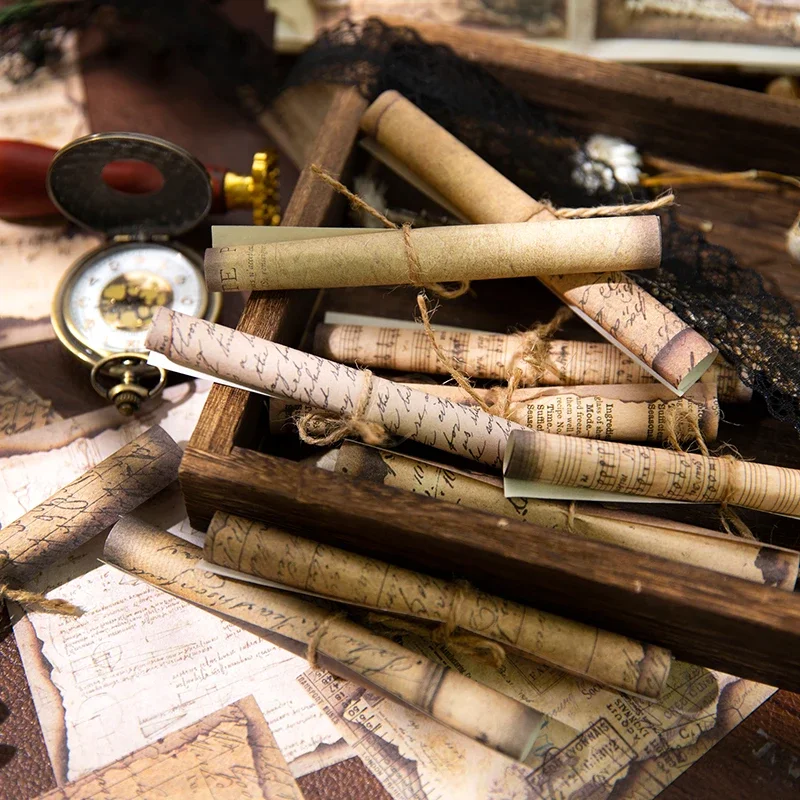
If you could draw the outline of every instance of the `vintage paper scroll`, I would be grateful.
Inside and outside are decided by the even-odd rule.
[[[362,130],[418,177],[445,196],[465,218],[475,223],[540,222],[554,217],[549,210],[522,191],[396,91],[386,91],[378,97],[366,111],[361,122]],[[619,272],[611,271],[597,274],[542,277],[543,282],[589,324],[652,372],[657,378],[681,393],[695,383],[715,359],[717,351],[713,346],[627,276]]]
[[[435,335],[438,346],[460,369],[472,378],[506,380],[516,368],[521,370],[521,385],[566,385],[645,384],[653,382],[652,375],[614,346],[606,343],[559,340],[549,341],[547,358],[541,368],[530,364],[524,357],[530,348],[526,346],[524,334],[503,334],[454,329],[436,329]],[[434,374],[447,374],[447,370],[437,356],[421,324],[408,328],[389,324],[385,327],[347,324],[320,324],[315,331],[314,351],[325,358],[368,367]],[[704,375],[704,381],[716,377],[720,402],[745,402],[750,400],[753,392],[741,382],[733,368],[723,362],[716,362]]]
[[[382,231],[352,236],[225,247],[205,250],[205,272],[210,291],[272,290],[452,282],[566,273],[655,268],[660,265],[661,239],[659,219],[654,216],[552,221],[535,226],[517,223],[440,227],[415,230]]]
[[[559,436],[527,430],[512,432],[507,446],[504,467],[506,496],[526,496],[526,483],[536,482],[685,502],[722,503],[790,516],[800,516],[800,470],[796,470],[744,461],[732,457],[709,457],[641,446]]]
[[[213,564],[248,574],[307,593],[384,612],[455,626],[521,651],[560,668],[623,691],[655,699],[661,694],[672,662],[669,651],[496,597],[459,583],[442,580],[307,539],[238,516],[217,512],[209,527],[204,549],[205,558]]]
[[[0,564],[0,578],[24,583],[45,566],[61,558],[113,524],[120,515],[128,512],[164,488],[176,478],[182,450],[159,426],[155,426],[15,521],[0,530],[0,552],[7,560]]]
[[[596,439],[656,442],[668,440],[671,432],[681,441],[693,440],[698,430],[707,443],[716,439],[719,422],[719,408],[714,387],[699,382],[679,398],[668,388],[655,384],[634,384],[533,388],[517,389],[511,396],[504,416],[512,421],[538,431]],[[421,384],[415,386],[418,390],[468,405],[476,405],[476,401],[459,387],[453,385]],[[499,413],[506,401],[504,387],[493,390],[475,389],[475,393]]]
[[[509,431],[522,427],[492,415],[417,391],[385,379],[262,339],[161,307],[156,312],[146,340],[147,349],[165,355],[173,368],[182,368],[252,390],[302,403],[348,417],[356,413],[365,421],[380,424],[389,432],[496,467],[501,466]]]
[[[582,504],[526,498],[505,498],[501,485],[448,468],[393,452],[346,441],[339,450],[334,470],[352,477],[368,480],[530,523],[730,575],[792,592],[797,581],[800,564],[800,552],[752,540],[728,536],[700,527],[654,517],[606,508],[594,503]]]
[[[330,667],[424,712],[448,726],[516,759],[524,759],[529,753],[544,719],[541,714],[492,690],[488,690],[456,672],[447,670],[349,621],[334,610],[301,600],[290,594],[225,579],[199,567],[203,551],[133,517],[125,517],[111,530],[103,557],[113,565],[138,578],[245,627],[296,652],[307,654],[310,648]]]
[[[619,441],[669,441],[672,435],[679,441],[694,441],[699,430],[706,442],[712,442],[717,436],[719,421],[719,408],[714,387],[699,382],[679,398],[666,387],[655,384],[528,388],[515,390],[509,398],[503,386],[492,389],[474,389],[475,394],[487,404],[491,412],[531,429],[558,434]],[[411,387],[431,395],[442,397],[463,405],[478,407],[476,400],[455,384],[412,384]],[[300,406],[273,400],[270,404],[270,430],[276,433],[287,429],[294,414],[301,410]]]
[[[38,800],[83,800],[87,798],[112,798],[116,800],[135,800],[159,797],[174,800],[237,800],[244,797],[254,800],[302,800],[302,795],[255,700],[249,696],[207,716],[201,720],[76,781],[41,795]]]

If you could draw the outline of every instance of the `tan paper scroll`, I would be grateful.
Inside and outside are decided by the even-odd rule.
[[[389,613],[407,616],[461,628],[518,650],[564,670],[620,690],[652,698],[660,697],[672,663],[669,651],[496,597],[465,585],[436,578],[297,536],[252,520],[217,511],[208,530],[204,551],[207,560],[214,564],[248,574],[315,595]]]
[[[614,346],[606,343],[558,340],[548,342],[548,358],[541,369],[523,360],[527,350],[523,334],[508,335],[473,331],[440,329],[435,331],[436,341],[443,352],[464,372],[472,378],[506,380],[515,368],[521,370],[521,385],[565,385],[644,384],[653,382],[652,375]],[[369,367],[434,374],[447,374],[447,369],[438,358],[422,326],[408,328],[342,324],[320,324],[315,331],[314,351],[325,358]],[[717,379],[719,400],[725,402],[745,402],[750,400],[753,392],[741,382],[733,368],[722,361],[713,365],[702,378]]]
[[[130,511],[176,480],[182,451],[169,435],[158,426],[154,426],[16,520],[0,530],[0,581],[12,580],[24,583],[44,567],[60,559],[112,525],[121,515]]]
[[[505,418],[537,431],[604,440],[658,442],[669,440],[671,430],[679,441],[692,441],[698,429],[708,443],[717,437],[719,421],[719,408],[714,387],[699,382],[679,398],[669,389],[658,384],[574,386],[518,389],[510,396]],[[467,405],[476,405],[476,401],[456,385],[420,384],[414,386],[421,391]],[[490,405],[491,410],[501,414],[506,396],[505,387],[493,389],[475,389],[476,394]]]
[[[554,218],[552,213],[512,183],[396,91],[387,91],[380,95],[365,112],[361,122],[362,129],[409,170],[448,199],[465,218],[474,223],[539,222]],[[565,275],[542,277],[543,282],[584,320],[635,359],[639,360],[661,380],[681,393],[695,383],[716,357],[717,349],[623,273],[612,271],[586,275]]]
[[[685,502],[722,503],[790,516],[800,516],[800,470],[742,461],[733,457],[709,457],[641,446],[568,437],[526,430],[512,432],[507,448],[504,466],[506,496],[525,496],[525,484],[535,482]]]
[[[217,711],[179,731],[173,733],[109,765],[40,796],[38,800],[139,800],[144,798],[178,800],[303,800],[302,794],[254,698],[250,696]]]
[[[349,621],[334,610],[300,599],[291,594],[227,579],[201,569],[202,550],[131,516],[122,518],[111,531],[104,550],[104,559],[125,572],[247,628],[296,654],[307,655],[310,647],[325,667],[433,716],[440,722],[511,757],[522,760],[528,755],[544,719],[538,712],[412,652]]]
[[[705,528],[630,512],[610,509],[593,503],[584,504],[526,498],[505,498],[502,486],[429,462],[411,458],[393,452],[346,441],[339,449],[334,471],[356,478],[375,482],[526,522],[729,575],[788,591],[794,591],[800,565],[800,552],[756,541],[727,536]]]
[[[552,433],[607,440],[655,442],[669,441],[672,436],[679,441],[693,441],[699,431],[707,443],[716,439],[719,422],[719,407],[714,386],[698,383],[679,398],[668,388],[655,384],[528,388],[515,390],[506,402],[506,387],[491,389],[474,389],[475,394],[487,404],[491,412],[531,429]],[[409,384],[412,388],[464,405],[478,407],[476,400],[459,387],[451,384]],[[270,404],[270,430],[275,433],[287,430],[293,414],[306,408],[273,400]]]
[[[439,227],[405,231],[381,231],[353,236],[225,247],[205,250],[205,271],[208,287],[213,291],[272,290],[453,282],[567,273],[657,268],[661,260],[661,239],[659,219],[654,216],[552,221],[534,226],[523,223]]]
[[[356,414],[361,420],[382,425],[388,432],[496,467],[501,467],[509,431],[522,427],[492,415],[414,390],[406,386],[281,345],[161,307],[156,312],[146,340],[149,349],[167,357],[173,367],[182,368],[262,393],[298,402],[348,417]]]

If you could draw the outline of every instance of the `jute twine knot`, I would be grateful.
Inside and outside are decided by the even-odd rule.
[[[707,458],[716,457],[720,462],[736,463],[742,459],[738,453],[715,454],[710,451],[700,429],[697,415],[678,403],[673,403],[668,406],[664,422],[667,445],[679,452],[685,452],[682,442],[690,438],[695,442],[701,455]],[[730,535],[755,540],[756,538],[749,527],[730,504],[736,489],[726,477],[724,481],[725,489],[719,501],[719,512],[720,522],[725,532]]]
[[[329,446],[349,437],[356,437],[368,444],[376,446],[386,444],[389,440],[389,434],[382,425],[362,419],[371,400],[373,373],[368,369],[361,369],[362,386],[351,415],[343,417],[323,410],[301,411],[294,415],[294,419],[300,439],[305,443],[317,446]]]
[[[585,208],[557,208],[548,200],[539,201],[542,207],[533,214],[531,219],[546,210],[559,219],[585,219],[601,217],[626,216],[649,213],[672,206],[675,202],[675,195],[671,192],[665,192],[654,200],[640,203],[591,207]]]
[[[464,632],[456,632],[462,605],[472,587],[467,581],[458,581],[450,603],[446,620],[433,628],[412,620],[399,618],[388,614],[371,612],[367,618],[371,623],[404,633],[408,633],[429,639],[435,643],[445,646],[456,652],[475,656],[487,661],[496,668],[502,666],[506,658],[506,650],[501,644],[476,634]]]
[[[308,643],[306,657],[310,667],[315,670],[320,669],[317,658],[319,646],[323,637],[333,623],[346,618],[346,614],[341,611],[335,611],[324,618],[317,627]]]
[[[15,589],[2,582],[0,586],[0,599],[7,599],[23,605],[32,607],[41,612],[73,616],[80,616],[84,611],[68,601],[55,598],[47,598],[43,594],[20,589]],[[3,553],[0,557],[0,569],[9,563],[11,559]]]
[[[461,281],[451,289],[440,283],[429,283],[425,281],[423,268],[411,238],[411,227],[410,223],[404,223],[401,228],[355,193],[350,190],[318,164],[312,164],[310,168],[315,176],[330,186],[349,201],[352,208],[366,212],[381,222],[385,227],[400,231],[403,238],[408,270],[409,283],[419,288],[424,288],[446,299],[454,299],[461,296],[469,291],[470,285],[469,281]]]

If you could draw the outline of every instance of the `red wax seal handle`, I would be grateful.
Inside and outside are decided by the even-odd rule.
[[[9,220],[52,216],[59,213],[47,194],[46,183],[47,170],[57,150],[52,148],[28,142],[15,140],[0,140],[0,217]],[[108,164],[103,171],[103,179],[111,187],[127,193],[140,194],[156,191],[160,188],[159,175],[154,176],[151,168],[136,161],[116,161]],[[212,184],[212,213],[225,212],[224,175],[228,170],[222,167],[207,166]]]

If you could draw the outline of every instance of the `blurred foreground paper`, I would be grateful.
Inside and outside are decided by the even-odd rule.
[[[177,732],[75,782],[42,795],[39,800],[76,800],[92,797],[112,797],[116,800],[135,800],[139,798],[162,797],[174,800],[195,800],[198,796],[211,800],[232,800],[236,798],[302,800],[302,795],[257,704],[251,696],[228,706]]]
[[[105,536],[99,536],[30,586],[73,601],[87,612],[77,619],[33,612],[24,617],[14,608],[14,628],[58,785],[106,765],[251,693],[255,696],[288,762],[314,751],[320,744],[336,742],[340,737],[295,681],[307,663],[244,631],[97,562]],[[88,437],[80,437],[63,446],[62,422],[47,427],[55,432],[55,448],[38,441],[44,451],[0,458],[0,521],[9,522],[152,425],[159,424],[178,442],[185,442],[191,434],[210,385],[192,382],[165,390],[165,401],[145,416],[117,428],[96,426]],[[196,543],[203,536],[189,527],[179,495],[165,491],[148,508],[149,519]]]
[[[54,338],[50,317],[50,309],[56,284],[67,269],[80,256],[99,243],[97,238],[70,230],[64,220],[57,220],[51,225],[13,223],[0,219],[0,259],[3,289],[0,293],[0,349]],[[0,129],[3,138],[24,140],[57,148],[90,131],[84,107],[85,92],[77,61],[77,50],[74,35],[69,33],[64,39],[62,59],[55,68],[42,67],[29,79],[16,83],[0,74]]]

